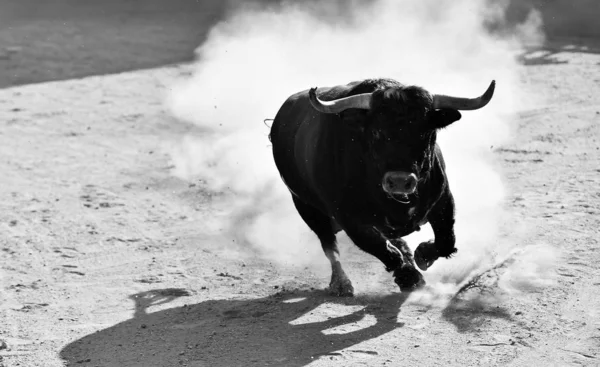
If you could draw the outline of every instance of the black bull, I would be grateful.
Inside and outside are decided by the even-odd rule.
[[[473,99],[434,95],[419,87],[403,85],[388,78],[349,83],[348,85],[302,91],[289,97],[277,113],[270,132],[275,162],[282,178],[289,190],[298,213],[319,239],[332,267],[330,291],[338,295],[352,295],[355,290],[341,266],[335,234],[342,229],[358,247],[378,258],[393,275],[401,291],[409,291],[425,284],[422,274],[416,269],[415,265],[424,271],[440,257],[448,258],[456,252],[454,229],[454,202],[449,186],[441,150],[436,143],[436,131],[460,119],[461,115],[457,110],[472,110],[485,106],[492,97],[495,85],[494,81],[482,96]],[[402,237],[416,231],[428,221],[431,225],[436,239],[419,244],[413,255]]]

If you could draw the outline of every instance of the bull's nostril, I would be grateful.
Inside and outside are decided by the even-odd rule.
[[[405,184],[405,189],[408,190],[413,190],[416,188],[417,182],[416,178],[415,177],[411,175],[407,180]]]
[[[387,172],[382,181],[382,185],[384,190],[389,193],[406,194],[411,194],[415,189],[417,185],[417,180],[414,174],[410,174],[403,172]]]

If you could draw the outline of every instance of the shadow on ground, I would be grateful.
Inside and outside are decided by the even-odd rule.
[[[577,0],[577,3],[570,0],[517,0],[509,2],[505,12],[505,25],[513,26],[524,21],[529,16],[531,11],[535,10],[541,18],[545,35],[550,38],[559,37],[600,37],[600,27],[598,27],[598,14],[600,14],[600,3],[596,0]],[[488,0],[489,4],[498,3],[507,3],[506,1]]]
[[[102,1],[82,0],[0,0],[0,88],[40,82],[78,78],[93,75],[102,75],[149,68],[190,61],[194,58],[194,50],[205,41],[212,27],[226,18],[231,11],[249,3],[262,6],[276,5],[286,0],[106,0]],[[567,0],[551,1],[528,0],[522,3],[513,1],[507,11],[508,22],[495,27],[509,27],[521,21],[534,8],[541,10],[546,33],[550,37],[564,35],[593,36],[599,34],[594,10],[600,5],[593,0],[584,0],[588,6],[574,7]],[[338,16],[349,10],[346,1],[332,0],[328,2],[338,5],[331,10]],[[531,62],[553,62],[551,56]],[[309,0],[287,0],[291,2],[305,3]],[[562,20],[554,25],[557,18]]]
[[[283,0],[106,0],[102,1],[82,0],[0,0],[0,88],[43,82],[117,73],[150,68],[191,61],[195,56],[194,52],[206,39],[212,28],[242,6],[278,6]],[[310,1],[315,3],[319,0],[301,0],[305,3]],[[340,9],[348,8],[340,4]]]
[[[564,64],[568,63],[563,56],[570,53],[591,54],[600,54],[600,38],[555,38],[546,41],[545,45],[537,47],[530,47],[524,50],[518,57],[520,63],[527,66],[535,65]]]
[[[505,307],[494,305],[492,298],[478,297],[474,297],[467,300],[458,298],[454,298],[446,308],[442,312],[442,317],[455,326],[458,332],[465,333],[474,332],[483,327],[492,319],[502,319],[510,322],[514,321],[512,316]]]
[[[0,88],[35,83],[109,74],[157,67],[194,60],[194,50],[204,42],[213,26],[225,19],[233,11],[246,3],[256,3],[264,6],[277,4],[280,0],[253,0],[242,2],[235,0],[109,0],[102,1],[80,0],[56,0],[50,1],[28,0],[0,0]]]
[[[66,346],[60,354],[68,366],[97,365],[106,366],[160,366],[185,364],[191,366],[263,366],[267,365],[304,366],[319,358],[334,358],[340,355],[337,351],[380,336],[402,326],[397,320],[398,310],[407,297],[399,293],[372,298],[330,298],[323,291],[297,292],[250,300],[209,300],[197,304],[148,313],[148,307],[169,302],[176,298],[188,295],[184,289],[162,289],[135,294],[130,297],[135,303],[135,312],[133,318],[109,328],[84,337]],[[348,314],[305,322],[292,322],[300,317],[310,315],[315,308],[327,302],[352,306],[360,306]],[[376,322],[370,326],[342,333],[324,333],[327,329],[360,321],[367,315],[373,315]]]
[[[205,39],[210,29],[225,16],[228,6],[226,1],[154,0],[109,0],[105,1],[67,0],[40,1],[36,0],[0,0],[0,88],[18,85],[107,74],[154,67],[193,60],[194,51]]]

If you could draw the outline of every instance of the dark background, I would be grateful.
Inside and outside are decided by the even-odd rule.
[[[210,28],[224,18],[230,10],[250,1],[233,0],[0,0],[0,88],[31,83],[113,73],[153,67],[192,60],[194,56],[193,52],[205,39]],[[539,9],[543,17],[546,33],[549,39],[565,37],[600,37],[600,0],[513,0],[507,12],[507,27],[523,20],[532,7]],[[253,0],[252,3],[275,4],[278,0]],[[338,1],[341,7],[346,7],[348,3]]]

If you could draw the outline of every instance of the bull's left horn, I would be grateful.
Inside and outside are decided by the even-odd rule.
[[[433,96],[433,105],[434,109],[448,108],[458,110],[474,110],[479,109],[483,107],[488,104],[492,97],[494,93],[495,87],[495,80],[493,80],[490,85],[486,91],[482,96],[475,98],[465,98],[455,97],[443,95],[437,95],[437,94]]]
[[[316,95],[317,88],[311,88],[309,91],[309,100],[314,109],[322,113],[335,114],[351,108],[364,109],[370,109],[371,97],[371,93],[367,93],[355,95],[330,101],[321,101]]]

